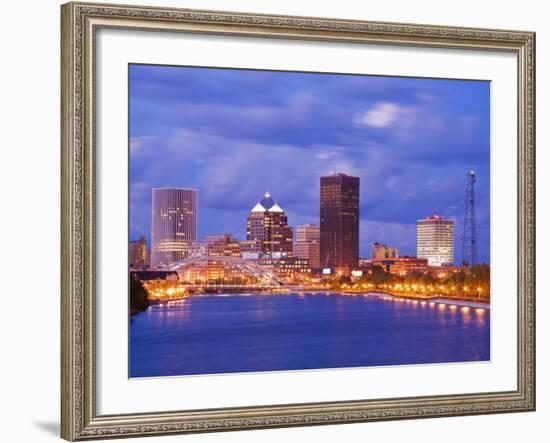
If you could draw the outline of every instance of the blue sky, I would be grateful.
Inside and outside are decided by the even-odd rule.
[[[130,65],[130,237],[150,236],[151,187],[166,185],[197,188],[199,192],[199,236],[227,232],[244,239],[247,214],[268,189],[289,216],[289,224],[319,223],[319,177],[335,171],[360,176],[360,250],[362,256],[370,257],[370,245],[376,241],[399,247],[402,255],[416,253],[416,220],[437,213],[455,220],[455,261],[460,263],[464,208],[464,193],[467,170],[474,169],[478,177],[476,186],[479,259],[489,263],[490,82],[434,79],[179,67]]]

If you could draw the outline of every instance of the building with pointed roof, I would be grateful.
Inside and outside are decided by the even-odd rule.
[[[264,196],[254,207],[251,212],[276,212],[280,213],[284,212],[282,208],[274,201],[269,192],[265,192]]]
[[[269,192],[266,192],[264,196],[252,209],[247,218],[247,241],[257,245],[257,250],[256,252],[272,256],[277,253],[291,257],[293,250],[293,231],[292,227],[288,226],[288,219],[283,209],[274,201]]]

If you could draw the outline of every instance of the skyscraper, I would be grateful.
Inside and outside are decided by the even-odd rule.
[[[152,193],[151,258],[151,267],[163,267],[185,258],[189,247],[197,240],[197,191],[193,189],[187,189],[167,187],[163,188],[153,188]]]
[[[454,221],[447,219],[439,215],[434,215],[417,221],[417,257],[428,259],[428,266],[437,266],[452,265],[454,262]]]
[[[320,267],[320,229],[318,225],[307,224],[309,225],[296,226],[296,241],[294,242],[293,253],[294,257],[305,259],[308,259],[310,268],[316,269]]]
[[[292,227],[288,226],[288,222],[287,217],[284,211],[271,197],[269,192],[266,192],[263,199],[258,202],[251,211],[247,219],[247,241],[257,241],[260,253],[272,255],[275,253],[282,253],[292,257],[293,247],[293,232]]]
[[[342,174],[334,174],[320,178],[320,253],[321,267],[325,267],[339,270],[347,274],[354,268],[358,266],[359,248],[359,178]]]

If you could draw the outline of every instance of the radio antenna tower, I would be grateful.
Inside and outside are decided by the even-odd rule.
[[[478,264],[477,251],[477,234],[476,223],[475,202],[474,185],[476,181],[475,171],[471,170],[466,174],[467,178],[467,183],[465,193],[465,204],[464,227],[464,231],[462,239],[462,250],[463,264],[471,266]]]

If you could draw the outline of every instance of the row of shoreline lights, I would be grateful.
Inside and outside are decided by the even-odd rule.
[[[400,298],[394,298],[388,297],[386,300],[402,303],[410,304],[415,305],[419,305],[423,307],[427,305],[433,307],[437,306],[440,310],[445,310],[449,305],[449,309],[453,312],[457,310],[459,306],[455,304],[451,304],[439,302],[421,300],[423,301]],[[481,314],[486,312],[486,308],[479,307],[461,306],[460,308],[461,312],[466,313],[470,312],[471,309],[475,311],[476,313]]]
[[[463,286],[462,288],[455,286],[439,285],[431,286],[412,284],[413,285],[405,284],[393,284],[395,285],[388,284],[376,285],[372,283],[362,284],[361,288],[365,289],[372,288],[394,289],[398,291],[409,291],[434,292],[438,289],[442,291],[462,291],[466,292],[473,288],[467,286]],[[473,290],[477,290],[478,295],[482,295],[483,291],[482,287],[479,286]],[[345,284],[341,286],[345,289],[346,288],[357,288],[357,285],[349,285]]]

